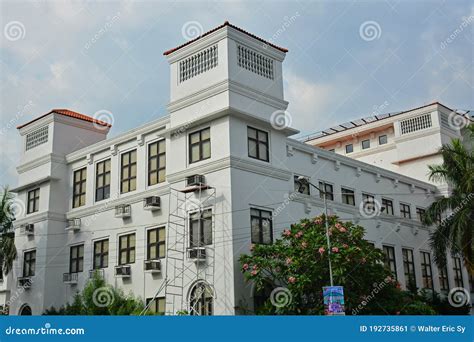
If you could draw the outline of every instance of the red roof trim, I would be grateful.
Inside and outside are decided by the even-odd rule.
[[[70,117],[89,122],[103,126],[108,127],[112,127],[112,125],[108,123],[83,114],[79,113],[66,109],[52,109],[51,111],[32,120],[22,125],[18,126],[17,125],[17,129],[20,129],[28,125],[49,115],[54,113]]]
[[[231,24],[227,21],[221,25],[185,43],[179,46],[164,52],[163,55],[167,56],[168,55],[194,42],[220,29],[226,26],[232,27],[233,28],[251,37],[272,47],[285,53],[288,52],[288,49],[281,47],[280,47],[265,40],[236,26]]]

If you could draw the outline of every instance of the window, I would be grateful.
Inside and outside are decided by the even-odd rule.
[[[137,155],[136,150],[128,152],[121,155],[121,193],[125,193],[136,190],[137,166]]]
[[[35,212],[37,212],[39,209],[39,202],[40,188],[38,188],[28,192],[28,204],[27,213],[29,214]]]
[[[363,140],[361,144],[362,148],[362,149],[366,149],[370,148],[370,141],[368,138],[367,140]]]
[[[388,141],[387,136],[388,135],[381,135],[378,137],[379,145],[387,144]]]
[[[349,144],[345,146],[346,155],[347,154],[352,153],[353,151],[353,144]]]
[[[190,247],[200,247],[212,244],[212,209],[208,209],[201,212],[198,212],[191,214],[190,221]]]
[[[161,228],[149,229],[147,232],[147,260],[152,260],[162,258],[164,258],[166,253],[165,248],[165,227],[159,227]]]
[[[124,235],[119,237],[119,265],[130,264],[135,262],[135,235],[133,232],[132,234]]]
[[[189,163],[192,163],[207,159],[211,157],[211,148],[210,131],[209,127],[199,131],[189,134]]]
[[[3,258],[0,254],[0,282],[3,282]],[[2,309],[0,306],[0,315],[1,315],[3,310]]]
[[[402,203],[400,203],[400,213],[401,217],[411,219],[411,216],[410,205]]]
[[[397,271],[396,262],[395,251],[394,247],[390,246],[385,246],[384,244],[383,249],[383,251],[385,256],[384,261],[384,263],[386,266],[392,273],[395,279],[397,279]]]
[[[109,243],[109,239],[105,239],[103,240],[95,241],[94,244],[94,250],[93,269],[97,269],[106,268],[108,267]]]
[[[362,193],[363,205],[364,212],[365,212],[370,215],[370,214],[374,213],[377,209],[374,196],[366,193]]]
[[[27,151],[37,146],[47,142],[48,140],[48,126],[45,126],[33,132],[26,135],[26,151]]]
[[[207,71],[217,66],[218,64],[218,46],[214,45],[195,54],[179,62],[179,77],[181,83],[191,78]]]
[[[386,199],[387,198],[382,198],[382,202],[381,211],[386,214],[389,215],[394,215],[393,204],[392,200]]]
[[[237,52],[237,58],[239,66],[259,75],[270,79],[274,79],[273,70],[273,60],[251,49],[241,45],[238,45]]]
[[[84,254],[84,245],[79,245],[75,246],[70,247],[70,263],[69,272],[72,273],[82,272],[83,270]]]
[[[427,252],[420,252],[421,262],[422,278],[422,282],[423,288],[429,289],[433,289],[433,281],[432,274],[431,259],[430,254]]]
[[[320,194],[320,198],[324,198],[324,194],[326,194],[326,199],[329,200],[333,201],[334,200],[333,185],[320,181],[319,184]]]
[[[416,286],[416,280],[414,264],[413,251],[408,249],[402,249],[403,259],[404,268],[405,280],[405,284],[407,289],[414,289]]]
[[[263,210],[251,208],[250,212],[251,216],[251,242],[257,244],[271,244],[273,241],[273,235],[272,212],[270,211]]]
[[[155,184],[160,183],[165,181],[166,173],[166,140],[162,140],[148,145],[148,185],[150,186]]]
[[[354,191],[346,188],[341,188],[342,196],[342,202],[349,205],[355,205],[355,200]]]
[[[202,316],[213,315],[213,294],[211,288],[207,284],[203,282],[198,282],[192,289],[190,293],[189,304],[190,302],[190,309],[189,311],[190,315],[195,315]]]
[[[327,151],[331,152],[335,152],[335,151],[334,147],[333,149],[330,149]]]
[[[298,179],[300,176],[295,175],[294,178],[294,187],[296,192],[299,192],[303,194],[310,195],[310,187],[309,183],[302,182],[304,183],[300,184],[298,180]]]
[[[96,201],[99,201],[110,198],[111,164],[111,160],[109,159],[104,161],[97,163],[96,168]]]
[[[418,221],[422,222],[424,216],[426,211],[425,209],[417,207],[416,209],[416,213],[417,219]]]
[[[74,170],[73,179],[73,208],[76,208],[85,205],[86,201],[86,178],[87,172],[86,168],[82,168],[82,169],[75,171]]]
[[[449,291],[449,283],[447,266],[446,265],[443,267],[439,268],[439,277],[440,289],[443,291]]]
[[[36,252],[37,251],[34,250],[30,251],[24,252],[23,271],[23,277],[31,277],[35,275],[35,270]]]
[[[251,127],[247,127],[248,137],[248,155],[249,157],[269,162],[269,152],[268,133]]]
[[[459,257],[455,257],[453,258],[454,264],[454,268],[453,266],[454,274],[454,281],[455,287],[464,287],[462,272],[462,265],[461,258]]]
[[[160,315],[164,315],[165,314],[166,306],[166,302],[165,297],[158,297],[156,298],[147,298],[146,300],[146,304],[148,308],[148,311],[154,314]]]

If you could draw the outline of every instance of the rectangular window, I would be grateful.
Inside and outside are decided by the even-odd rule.
[[[346,188],[341,188],[342,196],[342,202],[349,205],[355,205],[355,198],[354,191]]]
[[[160,315],[164,315],[165,313],[166,304],[165,297],[158,297],[154,299],[152,298],[147,298],[146,300],[146,304],[148,307],[148,311],[154,314]]]
[[[367,140],[363,140],[361,143],[362,147],[362,149],[366,149],[370,148],[370,141],[368,138]]]
[[[158,228],[150,229],[147,231],[147,260],[152,260],[162,258],[164,258],[166,253],[165,248],[165,227]]]
[[[30,251],[24,252],[23,269],[23,277],[31,277],[35,275],[35,270],[36,252],[37,251],[34,250]]]
[[[369,215],[373,213],[377,210],[377,206],[376,205],[374,196],[366,193],[362,193],[363,205],[363,211]]]
[[[73,176],[73,208],[76,208],[85,205],[86,201],[86,180],[87,170],[86,168],[82,168],[82,169],[74,171]]]
[[[99,201],[110,198],[110,193],[111,171],[111,160],[110,159],[97,163],[96,168],[96,201]]]
[[[93,269],[97,269],[106,268],[108,267],[109,245],[109,241],[108,238],[103,240],[95,241],[94,244],[94,250]]]
[[[421,222],[422,222],[422,220],[426,212],[426,210],[422,208],[417,207],[416,210],[417,220]]]
[[[439,277],[440,289],[443,291],[449,291],[449,283],[447,266],[446,266],[439,268]]]
[[[296,192],[299,192],[303,194],[310,195],[310,186],[309,184],[304,182],[301,185],[298,180],[298,179],[300,176],[295,175],[294,178],[294,188]]]
[[[70,263],[69,272],[72,273],[76,273],[81,272],[83,271],[84,253],[84,245],[78,245],[76,246],[71,246],[70,251]]]
[[[387,144],[388,141],[387,136],[388,135],[381,135],[378,137],[379,145]]]
[[[249,157],[269,162],[269,149],[268,134],[267,132],[250,127],[247,127],[248,139],[248,155]]]
[[[400,213],[401,217],[409,219],[411,219],[411,214],[410,205],[402,203],[400,203]]]
[[[395,251],[394,247],[390,246],[385,246],[384,244],[383,249],[383,251],[385,256],[384,258],[384,262],[386,266],[392,273],[395,279],[397,279],[397,271],[396,262]]]
[[[251,242],[257,244],[271,244],[273,241],[273,235],[272,212],[270,211],[263,210],[251,208],[250,210],[251,228]]]
[[[326,199],[329,200],[333,201],[334,200],[333,185],[320,181],[319,184],[320,194],[320,198],[324,198],[324,192],[326,195]]]
[[[119,265],[121,265],[130,264],[135,262],[135,246],[136,244],[135,233],[131,233],[133,234],[123,235],[119,237]]]
[[[191,214],[190,221],[190,247],[200,247],[212,244],[212,209],[208,209],[201,212],[198,212]]]
[[[382,202],[381,209],[382,213],[389,215],[394,215],[393,204],[392,200],[386,199],[387,198],[382,198]]]
[[[464,287],[462,272],[462,265],[461,258],[459,257],[455,257],[453,258],[454,264],[454,268],[453,266],[454,274],[454,283],[455,287]]]
[[[210,131],[209,127],[199,131],[189,134],[189,163],[192,163],[211,158],[211,146]]]
[[[123,153],[121,156],[121,193],[125,193],[136,190],[137,166],[137,152],[138,151],[134,150],[129,152]]]
[[[416,278],[414,264],[413,251],[409,249],[402,249],[403,259],[404,268],[405,280],[405,284],[407,289],[414,289],[416,286]]]
[[[423,288],[429,289],[433,289],[433,280],[432,273],[431,260],[430,253],[426,252],[420,252],[421,261],[422,279],[422,284]]]
[[[346,155],[347,154],[352,153],[353,151],[353,144],[349,144],[345,146]]]
[[[38,188],[28,192],[28,198],[27,213],[29,214],[35,212],[37,212],[39,209],[39,202],[40,188]]]
[[[150,186],[155,184],[160,183],[165,181],[166,173],[166,140],[162,140],[157,142],[149,144],[148,147],[148,185]]]

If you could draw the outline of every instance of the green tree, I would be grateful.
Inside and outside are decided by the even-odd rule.
[[[433,249],[435,262],[441,267],[446,266],[446,256],[449,250],[453,255],[462,254],[464,263],[470,274],[474,275],[474,246],[473,242],[474,232],[474,156],[472,147],[474,142],[474,124],[466,128],[464,142],[459,139],[454,139],[448,144],[443,145],[440,151],[443,158],[442,165],[429,165],[429,176],[431,180],[448,184],[451,189],[449,196],[440,198],[433,202],[427,210],[423,220],[426,225],[438,225],[431,236],[431,245]],[[439,219],[441,213],[446,212],[450,214],[443,220]]]
[[[13,200],[14,196],[8,189],[8,187],[4,187],[0,196],[0,262],[4,273],[7,274],[12,270],[13,263],[17,256],[17,253],[14,242],[14,234],[12,222],[15,218],[14,215]]]

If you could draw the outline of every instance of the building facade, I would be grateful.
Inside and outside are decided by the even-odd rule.
[[[227,22],[199,38],[164,53],[170,65],[170,101],[167,115],[112,138],[107,138],[109,124],[69,110],[57,109],[19,127],[24,150],[18,170],[20,183],[14,190],[25,205],[25,211],[15,222],[15,241],[19,255],[14,266],[8,303],[11,314],[41,314],[46,308],[64,306],[95,272],[109,283],[146,300],[150,310],[172,315],[184,310],[191,314],[236,315],[253,309],[254,287],[244,282],[238,259],[241,254],[249,252],[251,244],[272,242],[292,223],[304,217],[313,217],[323,212],[323,199],[312,189],[305,193],[295,192],[295,177],[304,176],[325,187],[328,194],[330,211],[343,219],[357,222],[367,229],[367,239],[386,252],[388,262],[403,287],[411,280],[418,286],[443,291],[468,284],[467,272],[456,259],[449,259],[447,270],[438,270],[432,261],[428,243],[430,230],[421,224],[417,215],[440,194],[436,186],[422,179],[310,145],[291,138],[298,130],[275,124],[275,116],[284,112],[288,105],[283,95],[282,64],[287,50],[269,43]],[[383,209],[375,213],[364,210],[366,201],[378,203]]]

